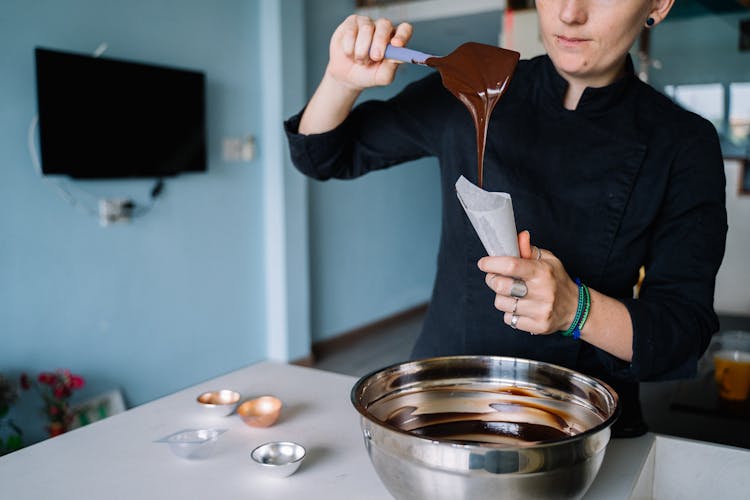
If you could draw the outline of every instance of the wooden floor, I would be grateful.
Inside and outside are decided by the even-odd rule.
[[[651,431],[657,433],[741,447],[750,448],[750,421],[746,418],[719,416],[674,409],[673,404],[677,394],[684,388],[681,381],[653,382],[641,384],[641,395],[644,417]],[[420,331],[424,315],[413,315],[401,321],[370,332],[366,335],[358,337],[356,341],[347,343],[344,347],[333,350],[327,349],[324,355],[318,357],[314,364],[316,368],[352,376],[359,377],[387,366],[407,360],[413,345]],[[725,316],[720,318],[721,330],[743,330],[750,331],[750,317],[729,317]]]
[[[314,367],[338,373],[359,377],[384,367],[408,360],[412,348],[421,329],[423,321],[423,315],[414,315],[396,324],[390,325],[359,338],[356,342],[344,348],[329,352],[317,358]]]

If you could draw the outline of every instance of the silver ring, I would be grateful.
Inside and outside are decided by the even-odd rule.
[[[510,291],[510,297],[521,298],[525,297],[528,291],[527,287],[524,281],[516,279],[514,279]]]
[[[512,314],[510,325],[512,329],[517,329],[517,325],[519,318],[519,316],[514,314]]]
[[[542,259],[542,253],[540,247],[537,246],[536,248],[538,252],[536,261],[541,261]]]
[[[517,309],[518,303],[520,299],[516,297],[515,300],[512,312],[513,315],[515,315]]]

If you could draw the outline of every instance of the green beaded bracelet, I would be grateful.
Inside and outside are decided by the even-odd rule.
[[[572,335],[574,339],[578,340],[581,335],[581,331],[588,317],[590,311],[591,305],[590,291],[586,285],[582,283],[581,287],[584,291],[585,296],[585,300],[584,311],[579,321],[574,330]]]
[[[590,292],[587,286],[581,282],[579,278],[575,278],[575,282],[578,288],[579,295],[578,300],[577,311],[571,324],[567,330],[559,332],[564,336],[571,336],[576,340],[580,338],[581,330],[589,316],[591,304]]]
[[[571,324],[567,330],[563,332],[559,332],[564,336],[571,336],[579,322],[583,313],[583,309],[585,304],[584,290],[582,288],[580,280],[577,278],[575,278],[579,293],[577,310],[573,320]]]

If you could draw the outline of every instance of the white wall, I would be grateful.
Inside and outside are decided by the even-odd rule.
[[[739,188],[741,169],[741,161],[727,160],[725,164],[727,179],[727,206],[729,231],[727,237],[727,246],[725,256],[717,278],[717,284],[715,296],[715,307],[718,313],[750,316],[750,264],[748,260],[750,245],[750,194],[739,195]]]

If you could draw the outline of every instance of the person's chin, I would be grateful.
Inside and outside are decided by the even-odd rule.
[[[585,59],[577,55],[559,55],[555,61],[555,65],[560,72],[570,76],[579,78],[585,76],[588,71],[588,68]]]

